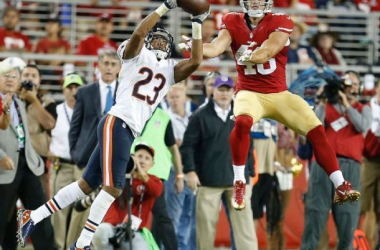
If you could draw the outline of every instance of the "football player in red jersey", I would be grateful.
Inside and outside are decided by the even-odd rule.
[[[334,152],[328,143],[323,126],[309,106],[302,98],[289,92],[286,83],[285,68],[289,46],[289,35],[293,29],[293,23],[289,16],[281,13],[271,13],[272,0],[239,0],[245,13],[229,13],[223,16],[220,30],[217,38],[203,46],[203,53],[205,57],[215,57],[223,53],[230,46],[235,58],[238,75],[234,113],[236,121],[235,127],[230,136],[230,145],[233,159],[234,177],[234,197],[231,202],[235,209],[240,210],[245,209],[245,187],[244,168],[250,144],[250,129],[254,123],[265,117],[276,120],[302,135],[306,135],[312,144],[317,162],[326,172],[336,188],[334,202],[343,203],[347,201],[357,201],[360,196],[359,192],[352,189],[351,184],[345,181],[339,166]],[[188,40],[187,45],[191,46]]]

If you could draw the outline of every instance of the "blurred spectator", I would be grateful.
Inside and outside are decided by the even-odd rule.
[[[88,37],[81,40],[78,46],[77,51],[77,55],[92,55],[97,56],[103,50],[108,49],[112,49],[116,50],[118,46],[114,41],[110,40],[110,34],[112,33],[113,29],[112,17],[109,13],[104,13],[100,15],[99,14],[95,29],[95,34],[91,35]]]
[[[155,176],[148,173],[149,169],[153,168],[155,155],[155,150],[145,143],[140,143],[135,146],[134,162],[136,166],[132,174],[132,191],[133,195],[132,200],[132,218],[128,218],[127,209],[126,210],[128,200],[127,191],[128,186],[124,188],[123,192],[117,200],[112,204],[105,217],[104,222],[100,224],[94,236],[92,244],[95,250],[112,250],[116,249],[123,250],[130,250],[128,240],[127,221],[132,220],[132,226],[137,227],[133,229],[132,249],[139,250],[155,250],[159,249],[147,227],[148,223],[148,218],[156,198],[162,194],[163,190],[163,185],[161,180]],[[120,238],[120,248],[114,244],[116,237]],[[142,219],[138,225],[133,222],[136,220]],[[124,229],[124,238],[120,236]]]
[[[194,102],[192,101],[191,97],[187,96],[186,97],[185,108],[186,112],[191,113],[193,113],[198,107],[198,105]],[[163,109],[164,111],[169,112],[170,112],[170,108],[167,99],[164,99],[159,105],[159,107]],[[179,83],[176,84],[179,85],[183,85],[187,90],[187,83],[189,80],[189,78],[187,78],[187,79]]]
[[[9,228],[5,228],[9,219],[11,223],[17,223],[13,221],[16,202],[19,197],[26,209],[36,209],[38,205],[46,201],[46,199],[40,181],[38,177],[44,173],[44,163],[32,147],[31,138],[28,127],[27,111],[24,103],[16,96],[21,80],[19,68],[14,68],[9,72],[0,75],[1,80],[5,85],[2,94],[10,93],[12,97],[12,101],[10,110],[11,124],[6,130],[0,130],[0,195],[1,199],[0,206],[0,242],[2,246],[5,235],[9,233]],[[54,232],[50,220],[43,220],[41,226],[36,227],[31,237],[34,249],[39,250],[51,249],[53,250],[57,249],[54,242]],[[17,228],[13,228],[14,232]]]
[[[0,51],[14,51],[18,52],[31,51],[33,46],[31,45],[28,37],[24,35],[20,32],[16,30],[20,20],[20,16],[19,12],[16,8],[12,7],[7,7],[4,11],[2,18],[3,24],[3,28],[0,28]]]
[[[176,178],[174,184],[175,191],[178,195],[183,191],[184,185],[184,177],[182,169],[182,165],[181,156],[175,140],[172,123],[169,115],[160,108],[157,108],[150,119],[147,123],[140,137],[136,138],[132,147],[139,142],[146,142],[155,150],[156,156],[154,166],[149,172],[149,173],[161,179],[164,183],[164,191],[155,201],[152,211],[153,216],[152,227],[152,233],[159,246],[162,244],[166,250],[178,250],[178,245],[173,222],[169,216],[165,196],[165,182],[168,180],[172,166],[174,167]]]
[[[275,162],[276,168],[276,174],[279,184],[281,198],[282,208],[282,216],[278,224],[278,228],[275,229],[273,240],[275,249],[284,249],[286,243],[285,238],[284,232],[285,216],[287,210],[290,203],[292,188],[293,190],[293,174],[292,170],[293,164],[298,163],[294,157],[296,156],[296,152],[297,140],[294,132],[279,122],[277,125],[278,134],[278,138],[276,154],[277,164]],[[301,169],[297,169],[297,171],[301,171]]]
[[[127,31],[128,23],[127,18],[128,12],[131,12],[125,7],[120,4],[124,1],[122,0],[108,0],[111,2],[112,14],[114,22],[114,26],[113,35],[115,41],[119,43],[123,42],[125,39],[127,33],[129,35]],[[140,19],[137,21],[139,22],[142,20]],[[132,31],[129,33],[132,34]]]
[[[168,205],[168,213],[173,222],[176,232],[179,250],[196,250],[195,202],[195,196],[188,186],[185,186],[183,192],[177,194],[174,188],[174,185],[177,179],[175,171],[171,169],[169,178],[165,185],[167,205]],[[186,89],[184,85],[176,85],[172,86],[167,95],[167,99],[170,107],[168,113],[171,119],[175,139],[178,147],[182,145],[184,134],[188,124],[191,113],[185,110],[186,94]]]
[[[252,187],[251,203],[255,225],[257,227],[258,220],[264,217],[265,210],[267,221],[266,225],[267,239],[267,249],[272,250],[282,249],[283,240],[279,225],[280,220],[283,217],[279,186],[274,170],[274,162],[276,154],[277,128],[277,122],[269,119],[260,119],[252,128],[251,133],[257,155],[258,173],[258,182]]]
[[[49,170],[50,176],[50,196],[51,198],[63,187],[75,181],[81,177],[85,169],[79,169],[72,160],[70,154],[69,139],[68,135],[75,102],[75,96],[78,87],[83,85],[83,80],[78,74],[69,74],[64,78],[62,89],[65,98],[64,102],[56,106],[57,120],[55,127],[51,130],[51,139],[48,156],[52,165]],[[70,222],[69,217],[72,207],[69,206],[61,211],[63,212],[52,215],[51,219],[55,233],[55,240],[58,250],[65,250],[67,230]]]
[[[20,98],[26,102],[27,115],[29,126],[29,132],[31,137],[31,141],[35,151],[39,154],[46,164],[50,140],[50,134],[51,130],[55,125],[57,116],[55,100],[47,96],[38,93],[41,85],[41,75],[37,65],[28,65],[22,70],[21,77],[21,90],[19,94]],[[47,168],[45,168],[45,174],[40,177],[46,196],[48,196],[48,189]]]
[[[42,38],[38,40],[35,49],[35,53],[50,54],[65,55],[69,55],[71,52],[71,47],[68,41],[64,40],[62,37],[62,32],[61,28],[60,19],[55,17],[53,17],[48,19],[46,25],[45,24],[46,37]],[[55,61],[50,60],[48,61],[38,60],[38,64],[54,66],[61,66],[64,62],[59,60]]]
[[[305,23],[301,22],[294,22],[293,32],[291,33],[289,38],[290,40],[290,44],[288,54],[288,63],[299,63],[304,65],[309,64],[313,64],[317,62],[317,60],[316,56],[309,45],[305,45],[301,44],[302,42],[302,37],[307,31],[307,26]]]
[[[12,96],[8,93],[4,95],[1,94],[2,93],[3,93],[5,86],[5,82],[1,76],[0,78],[0,129],[6,130],[10,123],[10,107],[12,100]]]
[[[203,89],[204,101],[203,101],[199,103],[204,103],[200,106],[202,107],[207,104],[210,99],[212,96],[215,81],[217,77],[221,76],[220,72],[218,71],[209,71],[203,81]]]
[[[273,6],[277,8],[295,8],[297,3],[300,1],[298,0],[273,0]]]
[[[317,57],[318,61],[322,61],[329,65],[339,65],[344,66],[347,64],[346,63],[340,52],[336,49],[334,47],[335,43],[338,41],[339,37],[337,33],[331,31],[325,30],[324,31],[320,31],[311,37],[310,42],[311,46],[314,46],[313,51]]]
[[[219,213],[220,205],[224,193],[229,201],[233,195],[233,181],[232,158],[229,146],[229,135],[234,126],[234,121],[230,119],[233,107],[232,100],[234,83],[231,78],[225,76],[221,76],[219,81],[216,80],[213,92],[213,98],[207,104],[193,115],[185,132],[183,143],[181,147],[181,151],[183,158],[184,171],[187,178],[187,184],[193,191],[197,191],[196,210],[197,238],[197,250],[209,250],[214,248],[214,240]],[[230,218],[234,234],[237,249],[258,249],[256,235],[252,215],[250,199],[246,199],[246,208],[242,211],[236,211],[228,201]],[[245,171],[246,175],[247,183],[249,183],[249,168],[253,167],[252,156],[252,148],[251,148]],[[247,197],[250,197],[251,191],[250,185],[247,185],[246,192]]]
[[[370,105],[372,109],[372,124],[365,138],[364,145],[364,153],[362,173],[362,198],[361,211],[366,217],[364,224],[364,229],[371,247],[375,247],[377,243],[376,238],[377,234],[374,238],[367,229],[372,227],[368,226],[372,224],[377,225],[373,228],[379,228],[380,216],[380,85],[377,81],[376,91],[377,93],[370,101]],[[371,222],[368,217],[373,208],[376,216]]]
[[[339,165],[346,180],[356,187],[360,187],[360,164],[362,160],[364,145],[364,135],[368,130],[371,124],[371,112],[370,107],[365,106],[358,102],[357,97],[360,87],[360,83],[356,74],[349,72],[346,79],[343,84],[340,80],[334,80],[324,87],[327,103],[319,105],[316,109],[316,113],[325,128],[327,137],[330,144],[337,156]],[[325,227],[328,217],[330,209],[331,210],[337,229],[339,241],[338,245],[338,249],[353,249],[353,244],[354,232],[358,225],[360,212],[360,203],[347,203],[343,205],[334,203],[336,197],[334,196],[335,188],[327,176],[314,160],[311,166],[311,171],[308,190],[305,200],[305,226],[302,240],[301,249],[316,249],[322,231]],[[344,88],[342,91],[337,91],[336,86]]]
[[[76,95],[76,101],[70,125],[69,137],[70,151],[71,157],[79,168],[83,170],[86,166],[92,152],[95,148],[97,144],[97,127],[103,115],[106,114],[114,103],[116,92],[118,86],[117,75],[121,67],[119,58],[115,50],[104,50],[98,55],[99,70],[101,74],[101,78],[95,83],[79,88]],[[66,242],[68,246],[78,238],[88,216],[89,210],[82,212],[78,212],[74,210],[71,216],[71,221]]]
[[[353,0],[357,6],[359,10],[360,10],[366,13],[373,12],[375,12],[380,11],[380,0]]]

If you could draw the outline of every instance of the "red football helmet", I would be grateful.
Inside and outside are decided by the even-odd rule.
[[[258,18],[262,17],[265,13],[271,12],[271,8],[273,4],[273,0],[240,0],[240,5],[242,6],[244,13],[248,13],[249,16],[254,18]],[[261,8],[264,7],[264,9]]]

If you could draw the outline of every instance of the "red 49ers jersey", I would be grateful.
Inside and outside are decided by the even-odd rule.
[[[235,58],[236,66],[238,73],[237,87],[236,91],[247,90],[262,93],[277,93],[287,90],[285,71],[285,67],[287,62],[287,57],[290,40],[282,50],[267,62],[263,64],[242,63],[238,61],[243,52],[249,48],[253,50],[259,48],[264,41],[267,40],[270,34],[278,31],[290,34],[293,29],[293,23],[289,16],[281,13],[267,13],[257,26],[251,31],[248,26],[245,19],[244,13],[229,13],[223,16],[220,29],[227,29],[232,39],[231,48]],[[256,44],[251,47],[250,46],[253,41]]]

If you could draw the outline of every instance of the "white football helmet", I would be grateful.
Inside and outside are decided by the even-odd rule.
[[[242,6],[244,13],[248,13],[249,17],[255,18],[259,18],[263,16],[265,14],[269,12],[271,12],[271,8],[273,4],[273,0],[240,0],[240,5]],[[262,6],[264,6],[264,10],[261,9]],[[254,9],[251,9],[255,7],[258,7]]]

